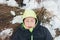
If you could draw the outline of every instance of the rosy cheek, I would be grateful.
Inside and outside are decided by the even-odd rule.
[[[28,22],[25,22],[25,25],[28,26],[29,25]]]

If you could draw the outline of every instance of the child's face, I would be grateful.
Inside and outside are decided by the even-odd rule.
[[[27,29],[36,27],[35,26],[35,18],[29,17],[24,20],[25,28]]]

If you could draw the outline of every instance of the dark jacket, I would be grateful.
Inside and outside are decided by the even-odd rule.
[[[22,24],[16,31],[16,33],[15,31],[11,38],[11,40],[53,40],[53,39],[49,31],[47,31],[49,30],[39,24],[34,28],[32,33],[28,30],[22,27]]]

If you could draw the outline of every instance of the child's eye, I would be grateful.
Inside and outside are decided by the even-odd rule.
[[[34,18],[33,20],[30,21],[35,22]]]
[[[26,20],[26,22],[29,22],[29,20]]]

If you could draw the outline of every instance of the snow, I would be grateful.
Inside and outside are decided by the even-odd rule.
[[[60,36],[59,36],[54,39],[55,40],[60,40]]]
[[[18,7],[18,5],[16,1],[14,0],[7,0],[9,1],[5,0],[0,0],[0,4],[7,4],[8,6],[17,7]]]
[[[6,0],[0,0],[0,4],[6,4]]]
[[[59,12],[60,10],[60,0],[57,1],[58,7]]]
[[[10,11],[13,16],[15,16],[16,15],[14,11]]]
[[[29,0],[31,1],[27,0],[26,1],[24,0],[23,3],[27,5],[21,8],[24,9],[36,9],[38,7],[38,3],[34,0]]]
[[[17,15],[19,16],[15,16],[11,22],[12,22],[12,24],[18,23],[22,23],[22,15]]]
[[[13,29],[12,28],[8,28],[6,29],[1,32],[0,31],[0,36],[3,35],[4,35],[4,33],[7,35],[11,36],[13,31]],[[10,33],[10,34],[9,35],[9,33]]]
[[[6,29],[1,31],[0,34],[0,38],[3,40],[7,37],[10,37],[13,33],[13,29],[12,28],[8,28]]]
[[[54,36],[55,38],[56,32],[55,34],[56,30],[55,29],[59,28],[60,30],[60,18],[56,16],[53,16],[51,19],[49,24],[47,23],[44,24],[44,25],[50,32],[53,38]]]
[[[49,23],[52,24],[53,28],[53,29],[60,28],[60,19],[56,17],[53,17],[51,22]]]
[[[57,10],[58,6],[54,1],[43,1],[42,3],[41,1],[41,6],[44,7],[49,11],[57,11],[58,9]]]
[[[15,7],[13,6],[18,7],[18,5],[16,1],[14,0],[9,0],[8,2],[7,0],[7,5],[10,6]]]
[[[56,2],[52,1],[44,1],[40,4],[43,6],[50,12],[54,15],[56,16],[52,17],[52,21],[51,19],[50,24],[54,25],[53,28],[60,28],[59,25],[60,27],[59,23],[60,25],[59,21],[60,23],[60,12],[58,10],[58,6]]]
[[[28,0],[23,0],[23,3],[26,4],[30,1]]]
[[[44,24],[43,26],[44,26],[49,30],[51,34],[54,39],[55,40],[60,40],[60,36],[55,38],[56,33],[55,32],[56,30],[54,29],[59,28],[60,30],[60,7],[59,9],[60,5],[59,2],[60,4],[60,0],[59,1],[53,0],[45,0],[47,1],[43,1],[40,3],[41,7],[44,7],[45,8],[54,15],[56,15],[52,17],[49,24],[47,23]],[[46,17],[45,16],[45,18],[46,18]]]

